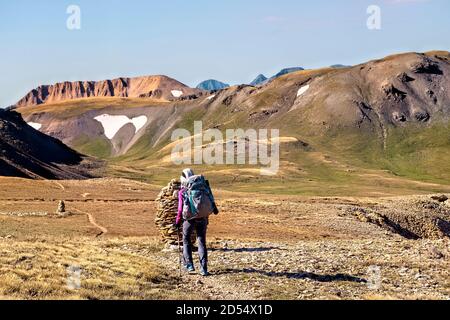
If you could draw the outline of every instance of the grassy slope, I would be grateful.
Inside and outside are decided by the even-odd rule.
[[[450,182],[450,152],[450,123],[438,123],[424,129],[416,126],[408,128],[400,128],[392,129],[388,138],[388,145],[386,157],[388,161],[389,168],[398,175],[414,178],[419,180],[444,183]]]
[[[89,238],[64,239],[49,238],[38,241],[0,241],[0,247],[3,253],[0,259],[0,297],[11,299],[144,299],[179,299],[186,296],[186,291],[181,292],[177,287],[178,279],[163,270],[149,257],[145,257],[126,252],[121,248],[125,245],[130,246],[133,240],[93,240]],[[71,290],[68,286],[69,274],[67,269],[73,265],[81,269],[80,290]],[[147,249],[150,255],[154,255],[161,250],[160,246],[155,240],[147,241]],[[142,239],[138,238],[134,242],[142,244]],[[192,293],[192,297],[201,297],[196,293]]]
[[[54,116],[60,119],[65,119],[80,115],[88,111],[106,108],[115,108],[119,109],[124,108],[134,108],[158,105],[165,105],[168,103],[148,98],[85,98],[73,100],[30,107],[23,107],[16,110],[25,116],[37,113],[50,113]]]
[[[426,129],[410,128],[393,128],[389,131],[386,150],[384,150],[381,138],[369,131],[365,132],[348,130],[324,136],[309,135],[305,132],[315,132],[306,128],[299,130],[296,124],[285,120],[281,132],[282,136],[292,136],[311,144],[311,148],[299,148],[294,145],[284,143],[281,147],[281,173],[275,177],[260,176],[256,170],[260,167],[218,165],[213,167],[190,165],[198,171],[206,173],[214,182],[222,188],[230,190],[267,192],[272,193],[313,195],[341,195],[356,194],[360,195],[403,194],[430,192],[440,192],[448,189],[440,184],[447,185],[450,180],[448,159],[450,147],[450,127],[440,124]],[[130,177],[162,185],[171,179],[177,177],[183,166],[160,163],[160,158],[168,153],[161,154],[158,150],[169,142],[169,137],[154,149],[144,142],[150,137],[145,137],[125,156],[113,160],[113,165],[110,169],[112,174],[125,177]],[[204,116],[203,111],[189,113],[178,127],[189,128],[194,120]],[[231,123],[239,127],[242,123],[236,116]],[[208,114],[206,118],[220,119],[222,115]]]
[[[110,157],[112,153],[112,147],[111,143],[107,140],[103,138],[90,139],[89,137],[83,135],[72,141],[72,146],[78,151],[84,154],[101,158],[106,159]]]

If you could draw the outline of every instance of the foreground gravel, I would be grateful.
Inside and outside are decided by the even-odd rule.
[[[210,259],[211,276],[206,278],[197,275],[183,273],[180,286],[202,292],[206,298],[213,299],[389,299],[450,299],[450,287],[449,240],[420,240],[416,241],[404,240],[399,237],[393,237],[392,241],[362,240],[347,240],[307,241],[294,244],[287,244],[271,242],[264,243],[260,242],[215,241],[211,242]],[[178,257],[176,251],[164,251],[155,259],[172,273],[178,273]]]

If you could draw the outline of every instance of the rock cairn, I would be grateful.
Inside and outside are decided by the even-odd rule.
[[[68,211],[67,211],[65,203],[62,199],[61,201],[58,202],[58,206],[56,212],[57,217],[60,218],[64,218],[72,215],[72,213]]]
[[[178,208],[178,193],[181,188],[181,184],[178,180],[173,179],[167,186],[162,189],[158,196],[156,200],[157,204],[157,212],[155,222],[157,227],[160,232],[162,240],[167,246],[178,246],[178,241],[177,230],[173,226],[175,222]],[[191,243],[195,243],[195,235],[193,233],[193,242]]]
[[[66,212],[65,202],[63,201],[59,201],[58,206],[56,213],[60,215],[64,215]]]
[[[175,222],[177,213],[178,205],[178,193],[181,188],[181,184],[178,180],[173,179],[167,186],[162,189],[158,196],[156,200],[158,204],[156,217],[155,221],[156,225],[160,232],[163,242],[168,245],[177,245],[178,241],[177,232],[173,225]]]

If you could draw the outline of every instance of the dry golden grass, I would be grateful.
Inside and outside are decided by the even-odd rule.
[[[0,295],[9,299],[172,299],[187,298],[184,293],[177,290],[178,279],[161,268],[149,257],[138,256],[119,249],[133,240],[100,240],[94,241],[90,238],[80,238],[73,240],[51,237],[33,241],[0,240]],[[80,289],[71,290],[68,286],[69,269],[72,265],[81,268]],[[141,244],[146,243],[149,256],[161,249],[153,239],[139,239]]]

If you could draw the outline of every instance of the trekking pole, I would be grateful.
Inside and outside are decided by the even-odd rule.
[[[179,263],[180,279],[182,278],[182,252],[180,242],[181,244],[180,237],[180,230],[179,226],[177,226],[177,230],[178,242]]]

